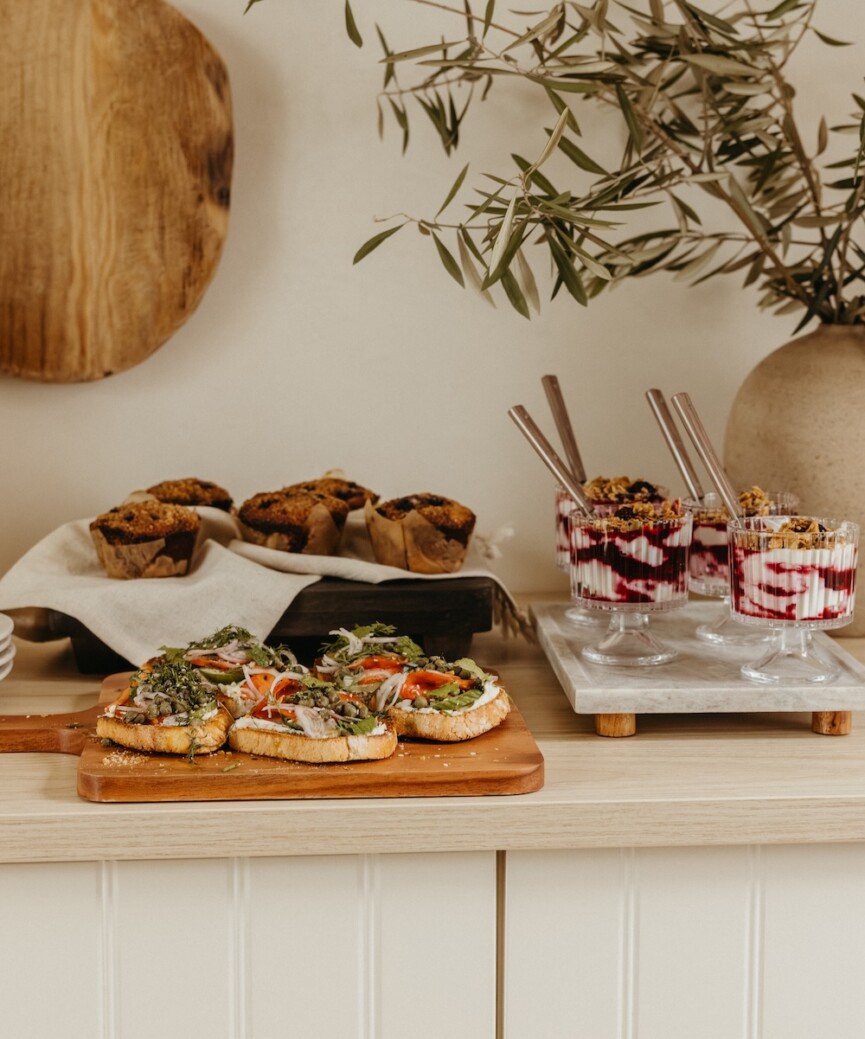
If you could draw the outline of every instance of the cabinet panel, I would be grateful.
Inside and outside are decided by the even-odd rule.
[[[233,962],[232,870],[230,860],[127,861],[106,867],[114,873],[105,890],[105,912],[111,922],[104,955],[114,964],[106,980],[113,986],[105,995],[113,1007],[114,1026],[108,1029],[107,1039],[151,1039],[155,1036],[171,1037],[207,1035],[209,1039],[227,1039],[235,1035],[233,1000],[235,990],[230,968]]]
[[[634,907],[624,893],[630,890],[631,855],[607,850],[588,853],[566,852],[509,853],[507,857],[505,911],[504,1034],[507,1039],[537,1036],[547,1039],[615,1039],[622,1034],[622,1019],[632,999],[632,985],[626,971],[633,965]]]
[[[0,1005],[2,1009],[2,1033],[6,1036],[28,1037],[71,1036],[70,1023],[81,1030],[74,1035],[94,1039],[105,1035],[104,979],[108,965],[103,960],[102,867],[95,863],[0,865]]]
[[[814,1039],[819,1036],[834,1039],[860,1039],[865,1033],[865,1000],[862,995],[862,984],[865,973],[865,846],[858,844],[762,848],[764,939],[763,1001],[759,1039]]]
[[[812,1039],[860,1039],[865,1033],[865,1003],[860,994],[865,959],[865,845],[846,845],[624,850],[617,852],[510,853],[507,860],[505,952],[505,1039],[539,1033],[547,1039]]]
[[[648,1039],[732,1039],[737,1036],[752,1039],[759,983],[760,931],[759,901],[756,895],[755,852],[746,847],[710,849],[672,849],[641,851],[634,856],[637,946],[633,1025],[626,1035]]]
[[[395,855],[378,857],[380,959],[377,972],[378,1028],[367,1035],[366,1039],[495,1039],[496,1023],[496,856],[491,853],[432,855]]]
[[[247,979],[249,1039],[331,1039],[334,1035],[353,1039],[442,1039],[492,1039],[495,1034],[495,855],[465,854],[254,859],[246,863],[246,914],[241,913]],[[279,998],[281,978],[285,980],[284,998]]]
[[[752,879],[751,852],[746,848],[513,853],[508,855],[505,946],[505,1037],[515,1039],[533,1031],[550,1039],[727,1039],[741,1035],[751,991]]]

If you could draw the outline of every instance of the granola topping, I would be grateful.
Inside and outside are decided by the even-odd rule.
[[[641,479],[634,480],[627,476],[606,477],[598,476],[585,484],[583,489],[591,501],[598,503],[610,503],[640,501],[649,501],[658,497],[658,488],[649,482]]]
[[[671,500],[665,500],[657,505],[643,501],[636,501],[621,505],[610,515],[596,517],[591,524],[593,528],[608,531],[633,531],[654,523],[680,519],[685,514],[680,499]]]
[[[797,517],[785,522],[768,540],[769,549],[783,548],[788,549],[809,549],[831,547],[837,544],[846,543],[846,539],[822,525],[818,520],[807,517]]]
[[[776,504],[763,489],[755,485],[750,488],[741,492],[738,496],[738,501],[743,515],[748,517],[770,515]],[[730,518],[726,507],[721,504],[717,495],[711,492],[703,498],[704,508],[695,510],[695,520],[702,524],[719,523],[726,524]]]

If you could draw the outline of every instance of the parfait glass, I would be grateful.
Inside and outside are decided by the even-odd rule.
[[[692,514],[666,515],[653,506],[648,509],[624,506],[608,516],[585,516],[575,512],[571,517],[571,592],[574,603],[609,620],[607,630],[595,641],[582,649],[582,657],[595,664],[626,666],[650,666],[668,663],[677,657],[677,651],[660,641],[649,623],[653,614],[684,606],[687,601],[687,568],[692,526]]]
[[[731,609],[731,600],[728,537],[727,528],[730,517],[719,496],[710,491],[700,499],[686,499],[684,505],[693,515],[693,532],[689,560],[688,589],[697,594],[722,600],[716,615],[696,628],[696,638],[717,645],[744,645],[767,641],[772,635],[767,629],[742,623]],[[798,497],[782,490],[765,493],[765,499],[759,502],[760,513],[766,515],[793,515],[798,507]],[[746,497],[747,491],[739,499]]]
[[[555,499],[555,561],[558,568],[569,574],[571,567],[571,545],[570,522],[571,516],[581,514],[576,504],[565,488],[557,484]],[[633,494],[632,498],[625,497],[620,500],[590,498],[594,514],[609,515],[623,504],[634,500],[647,501],[658,507],[669,495],[668,489],[639,480],[632,481],[623,476],[617,480],[623,495]],[[593,625],[604,620],[596,612],[573,602],[564,615],[570,622],[577,625]],[[598,477],[584,486],[590,492],[593,486],[615,482]],[[653,492],[652,496],[646,497],[649,492]]]
[[[755,682],[779,684],[793,682],[829,683],[840,675],[840,666],[813,639],[814,630],[841,628],[853,618],[859,527],[853,522],[823,517],[798,517],[768,516],[746,518],[728,525],[733,613],[743,622],[769,630],[770,642],[759,658],[742,666],[742,674]]]

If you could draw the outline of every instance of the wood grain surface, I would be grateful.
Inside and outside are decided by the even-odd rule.
[[[30,0],[25,4],[5,4],[0,45],[0,271],[0,372],[25,378],[62,382],[95,380],[138,364],[159,348],[195,310],[216,268],[227,231],[233,147],[230,94],[226,66],[202,34],[174,8],[160,0]]]

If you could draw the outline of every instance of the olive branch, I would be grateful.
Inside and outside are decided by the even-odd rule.
[[[443,219],[466,188],[470,164],[464,165],[432,218],[399,213],[355,252],[355,264],[407,226],[415,226],[432,244],[447,273],[462,286],[471,285],[491,302],[493,287],[500,286],[512,306],[525,317],[540,307],[538,286],[527,256],[528,246],[541,245],[549,254],[553,298],[563,289],[581,305],[621,280],[662,271],[694,285],[721,274],[740,274],[744,285],[757,288],[759,307],[780,314],[797,313],[799,330],[810,322],[865,323],[865,251],[857,239],[864,210],[865,99],[853,93],[853,111],[832,127],[821,117],[811,143],[797,122],[794,87],[787,77],[787,64],[803,39],[811,35],[829,48],[847,45],[814,27],[817,0],[728,0],[715,14],[683,0],[559,2],[531,16],[510,12],[500,20],[493,0],[476,14],[469,0],[457,5],[431,0],[412,1],[439,10],[451,31],[437,40],[399,52],[390,47],[380,26],[374,28],[382,51],[383,83],[376,103],[380,136],[391,120],[408,148],[416,115],[430,123],[447,155],[463,146],[467,115],[491,93],[519,82],[540,93],[551,114],[545,141],[534,161],[514,152],[510,171],[486,173],[466,202],[464,219]],[[623,144],[615,164],[599,162],[577,119],[580,104],[597,107]],[[365,44],[349,1],[345,2],[345,32],[356,46]],[[627,226],[642,209],[660,225],[627,234]],[[570,171],[566,186],[552,183],[552,156]],[[718,206],[729,215],[723,226],[709,226]],[[839,158],[828,161],[828,148],[840,140]],[[712,198],[707,214],[700,202]]]

